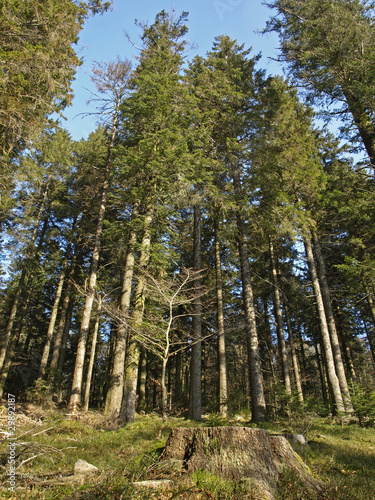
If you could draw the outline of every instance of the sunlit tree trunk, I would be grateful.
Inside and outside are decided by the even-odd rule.
[[[286,319],[287,321],[288,335],[291,355],[293,367],[294,377],[296,385],[297,392],[300,403],[303,403],[304,401],[302,386],[301,379],[300,369],[294,341],[293,333],[290,316],[288,307],[284,300],[284,304]]]
[[[120,415],[120,419],[125,423],[135,420],[138,373],[140,353],[140,347],[138,339],[131,335],[129,339],[126,355],[126,363],[125,378],[122,403]],[[145,282],[145,276],[140,272],[135,290],[134,307],[131,317],[131,323],[135,331],[141,323],[143,319],[145,298],[144,294]],[[146,269],[150,258],[151,232],[151,225],[153,218],[153,209],[149,208],[144,218],[144,232],[141,244],[139,263],[139,267],[141,271]]]
[[[143,348],[141,348],[140,358],[139,365],[139,378],[138,383],[139,387],[138,394],[139,394],[138,401],[138,408],[141,410],[145,410],[147,405],[146,404],[146,391],[147,369],[147,351]]]
[[[100,323],[102,308],[102,297],[99,293],[98,299],[97,314],[94,329],[93,331],[91,347],[89,363],[87,371],[85,388],[84,403],[83,407],[84,411],[88,411],[90,398],[90,393],[92,378],[97,342],[98,335]]]
[[[81,404],[81,394],[83,378],[83,373],[89,327],[96,286],[97,276],[99,265],[101,241],[102,237],[104,217],[106,208],[107,197],[109,185],[109,176],[111,164],[111,151],[110,149],[106,165],[98,218],[95,236],[94,247],[91,259],[91,264],[85,301],[83,310],[76,355],[69,404],[70,413],[74,413]]]
[[[70,411],[74,413],[80,404],[84,361],[86,350],[88,332],[96,285],[99,263],[102,234],[108,194],[113,156],[113,151],[119,127],[120,106],[127,92],[127,87],[131,66],[128,61],[117,60],[113,63],[96,63],[91,78],[100,94],[105,96],[101,99],[96,97],[95,101],[101,101],[99,112],[108,125],[109,136],[100,205],[97,223],[86,296],[80,329],[69,405]]]
[[[121,406],[123,394],[123,390],[125,366],[125,361],[127,338],[127,326],[126,322],[129,316],[129,311],[134,270],[136,236],[135,230],[132,230],[130,234],[127,252],[125,262],[120,303],[120,310],[125,320],[119,323],[117,328],[115,344],[113,356],[113,362],[108,391],[106,396],[105,413],[110,414],[119,414],[121,410]],[[138,209],[135,205],[132,216],[133,220],[138,217]]]
[[[71,297],[72,282],[71,280],[74,276],[77,268],[76,265],[77,256],[76,251],[73,256],[68,277],[66,281],[66,286],[63,297],[61,307],[60,316],[54,341],[53,345],[51,358],[50,363],[50,375],[51,379],[55,379],[56,371],[58,366],[63,342],[64,330],[65,325],[67,321],[69,308],[69,304],[72,302]]]
[[[345,408],[342,396],[339,380],[337,376],[335,366],[330,337],[325,311],[322,294],[320,286],[311,243],[311,236],[308,231],[303,231],[303,239],[314,292],[317,308],[323,345],[327,371],[327,375],[332,392],[334,401],[333,402],[335,411],[339,413],[345,413]]]
[[[329,331],[332,349],[337,376],[339,380],[342,396],[346,411],[353,414],[354,410],[352,404],[343,362],[333,311],[328,283],[325,270],[325,266],[323,257],[318,239],[315,233],[312,233],[314,245],[313,252],[316,257],[317,267],[320,287],[324,305],[326,318]]]

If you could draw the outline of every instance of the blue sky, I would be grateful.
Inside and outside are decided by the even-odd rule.
[[[94,61],[103,62],[126,57],[133,60],[139,51],[126,39],[125,32],[129,35],[134,44],[139,46],[141,31],[135,24],[135,19],[152,24],[157,13],[163,10],[169,11],[173,9],[180,13],[184,11],[189,12],[188,32],[187,39],[197,47],[188,53],[188,60],[197,54],[204,55],[211,49],[215,36],[226,34],[240,43],[244,43],[246,49],[252,47],[254,54],[263,53],[257,67],[265,69],[268,74],[283,74],[280,65],[269,58],[277,56],[278,39],[275,34],[263,35],[259,33],[265,26],[267,20],[273,13],[269,8],[263,5],[261,0],[177,0],[173,2],[166,0],[114,0],[113,10],[103,15],[90,18],[86,23],[81,33],[76,49],[79,57],[83,59],[83,65],[78,69],[73,88],[75,96],[72,106],[63,112],[67,120],[62,123],[76,141],[86,136],[96,128],[95,116],[84,117],[76,116],[94,109],[85,104],[90,97],[89,89],[94,90],[89,77]]]

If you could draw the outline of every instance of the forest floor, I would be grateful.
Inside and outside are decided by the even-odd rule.
[[[138,500],[207,499],[249,499],[258,500],[254,494],[247,493],[244,484],[231,482],[204,471],[199,471],[188,477],[158,460],[172,427],[222,426],[225,421],[216,415],[209,415],[200,423],[190,421],[183,418],[171,417],[165,422],[156,414],[138,416],[136,421],[122,428],[118,428],[99,412],[82,413],[75,419],[67,418],[64,411],[53,408],[48,409],[32,405],[17,405],[16,436],[9,436],[8,411],[5,404],[0,409],[0,498],[85,500],[90,499]],[[323,482],[322,491],[316,496],[310,497],[293,477],[283,477],[278,486],[278,499],[291,500],[317,498],[322,500],[375,499],[375,431],[373,427],[364,428],[356,424],[348,425],[305,414],[281,421],[263,424],[261,427],[273,433],[303,433],[309,442],[306,447],[294,442],[293,447],[309,467],[313,474]],[[97,473],[84,479],[74,475],[74,465],[80,458],[99,468]],[[133,483],[148,480],[157,480],[164,478],[172,479],[173,483],[165,490],[155,490],[138,486]],[[237,415],[228,421],[227,425],[257,427],[244,416]],[[14,448],[16,469],[15,478],[11,468]],[[9,490],[13,478],[15,482],[15,492]],[[8,446],[15,441],[16,447]]]

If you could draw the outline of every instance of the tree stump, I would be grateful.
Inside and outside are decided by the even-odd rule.
[[[205,470],[231,480],[245,480],[259,493],[261,498],[274,499],[279,479],[283,474],[293,472],[307,489],[316,491],[320,490],[319,483],[313,477],[308,468],[294,451],[287,440],[281,436],[272,436],[267,430],[242,427],[217,427],[215,428],[178,428],[172,429],[164,450],[161,456],[161,460],[168,461],[168,460],[181,462],[184,469],[188,474],[198,470]]]

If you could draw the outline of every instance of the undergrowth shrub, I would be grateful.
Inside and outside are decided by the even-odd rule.
[[[350,392],[355,413],[361,426],[375,426],[375,392],[374,388],[370,387],[365,387],[357,383],[351,382]]]

